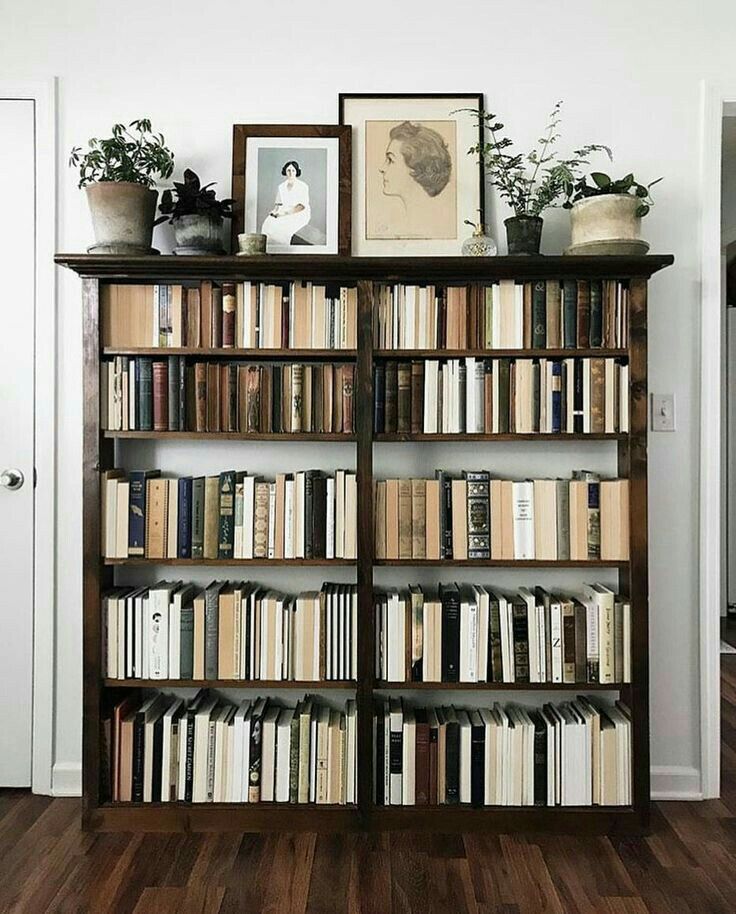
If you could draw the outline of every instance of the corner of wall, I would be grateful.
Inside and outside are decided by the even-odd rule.
[[[52,771],[51,792],[54,797],[80,797],[82,794],[82,771],[80,763],[55,763]]]

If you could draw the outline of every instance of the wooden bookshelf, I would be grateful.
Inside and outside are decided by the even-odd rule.
[[[647,285],[652,274],[674,262],[669,254],[634,257],[359,258],[314,256],[224,257],[130,257],[60,254],[55,261],[81,276],[84,329],[83,553],[83,820],[86,828],[108,830],[203,831],[317,831],[405,829],[452,831],[558,831],[624,833],[645,829],[649,819],[649,721],[647,517]],[[148,438],[179,440],[298,441],[353,442],[356,447],[359,519],[373,517],[373,449],[382,442],[523,441],[534,447],[553,441],[599,441],[602,448],[615,442],[619,475],[630,480],[630,562],[547,562],[374,560],[373,523],[358,523],[358,561],[290,560],[165,560],[100,558],[100,473],[115,465],[117,441]],[[558,692],[562,695],[606,690],[624,693],[633,715],[633,804],[628,807],[376,807],[372,799],[373,734],[372,721],[374,695],[380,692],[447,691],[449,703],[464,693]],[[374,681],[373,571],[378,566],[437,567],[613,569],[632,604],[632,682],[601,685],[580,683],[391,683]],[[358,591],[358,682],[114,680],[104,678],[101,654],[101,591],[114,584],[117,565],[234,566],[355,566]],[[358,713],[358,803],[351,806],[261,804],[110,803],[104,783],[100,731],[102,711],[126,689],[198,687],[205,685],[231,689],[287,689],[313,693],[343,689],[355,691]],[[623,435],[373,435],[373,363],[378,359],[446,358],[463,356],[528,358],[611,357],[628,359],[630,370],[630,433]],[[101,430],[99,364],[102,356],[147,354],[246,360],[355,362],[355,435],[333,436],[107,432]],[[374,350],[371,334],[374,282],[441,283],[486,282],[511,278],[520,280],[600,278],[628,280],[630,289],[629,344],[625,350]],[[203,281],[284,281],[293,279],[358,285],[358,350],[118,349],[100,347],[100,287],[107,282],[142,283]]]

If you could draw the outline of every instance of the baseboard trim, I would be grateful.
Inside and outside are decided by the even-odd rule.
[[[56,763],[52,768],[51,794],[56,797],[78,797],[82,795],[82,773],[81,764],[77,763]]]
[[[651,794],[653,800],[699,801],[703,799],[703,793],[700,772],[697,768],[685,766],[652,766],[651,771]]]

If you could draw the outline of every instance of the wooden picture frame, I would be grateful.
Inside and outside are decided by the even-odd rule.
[[[269,253],[349,255],[351,243],[351,127],[333,125],[237,125],[233,125],[232,196],[234,200],[232,226],[232,251],[238,252],[238,234],[245,232],[260,232],[264,225],[263,215],[265,200],[275,200],[281,186],[276,178],[259,180],[264,160],[268,160],[269,176],[274,170],[274,165],[285,169],[289,163],[280,164],[282,158],[295,161],[299,150],[312,159],[312,175],[325,199],[307,195],[307,208],[315,224],[300,226],[286,245],[282,242],[292,225],[284,228],[273,221],[274,234],[269,236]],[[269,199],[266,183],[273,184],[273,193]],[[268,215],[278,208],[278,204],[272,202]],[[296,183],[309,185],[301,180],[301,166]],[[247,158],[250,145],[252,158]]]
[[[483,142],[483,119],[458,110],[469,108],[481,114],[484,109],[483,93],[339,93],[338,123],[352,125],[352,179],[354,187],[351,212],[353,255],[415,256],[460,255],[463,240],[471,233],[464,220],[476,223],[485,219],[485,179],[482,159],[470,157],[467,149]]]

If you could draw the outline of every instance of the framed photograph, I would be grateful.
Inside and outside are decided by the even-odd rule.
[[[352,125],[352,165],[353,187],[352,212],[352,253],[356,255],[459,255],[462,242],[470,233],[465,218],[477,223],[484,201],[483,168],[477,157],[468,154],[468,149],[483,139],[482,123],[469,112],[457,109],[483,110],[483,94],[339,94],[339,123]]]
[[[234,201],[232,227],[232,250],[238,251],[237,234],[258,232],[267,235],[267,252],[285,254],[350,254],[351,134],[349,127],[309,125],[233,125],[233,161],[232,194]]]

